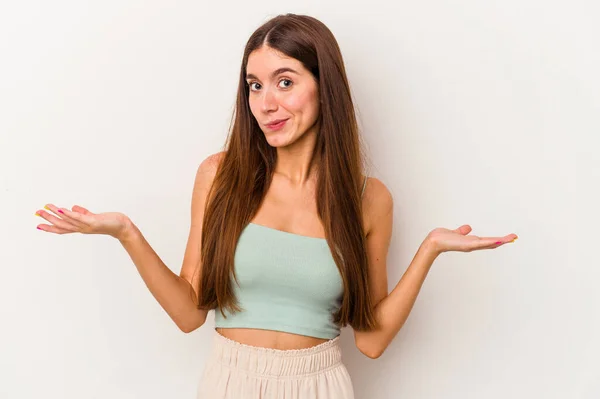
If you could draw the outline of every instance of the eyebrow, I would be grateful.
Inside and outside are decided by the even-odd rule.
[[[278,69],[271,73],[271,78],[272,78],[280,74],[285,72],[289,72],[297,74],[299,74],[298,72],[291,68],[287,67],[281,67],[283,68],[278,68]],[[251,74],[247,74],[246,76],[246,80],[251,79],[258,79],[255,75]]]

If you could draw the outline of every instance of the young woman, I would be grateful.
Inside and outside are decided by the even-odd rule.
[[[132,221],[124,213],[93,213],[82,207],[60,208],[50,204],[36,213],[51,223],[37,226],[50,233],[108,234],[120,240],[150,291],[181,330],[188,333],[204,325],[208,310],[216,310],[213,349],[199,384],[198,398],[230,398],[353,398],[353,386],[341,358],[339,339],[340,328],[349,324],[353,329],[356,345],[363,354],[375,360],[386,349],[406,320],[435,258],[443,252],[496,248],[517,238],[515,234],[492,238],[472,236],[468,224],[453,230],[438,227],[426,236],[403,277],[389,294],[385,262],[392,232],[393,200],[382,181],[364,176],[358,128],[341,53],[334,36],[326,26],[312,17],[289,14],[273,18],[254,32],[246,45],[241,65],[234,122],[227,139],[226,150],[207,157],[198,167],[192,197],[190,233],[180,275],[173,274],[154,251]]]

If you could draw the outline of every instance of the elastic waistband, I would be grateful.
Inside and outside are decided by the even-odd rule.
[[[264,377],[304,376],[319,373],[336,367],[341,364],[341,358],[340,335],[334,338],[318,345],[309,348],[285,350],[259,347],[242,344],[221,335],[218,331],[214,330],[214,343],[211,355],[213,361],[216,361],[222,365]]]

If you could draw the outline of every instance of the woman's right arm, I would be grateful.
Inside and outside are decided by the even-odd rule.
[[[207,312],[196,308],[195,303],[197,296],[189,281],[172,272],[164,263],[149,244],[136,226],[132,223],[128,223],[127,234],[119,240],[130,256],[144,282],[154,297],[180,329],[185,332],[190,332],[202,325],[205,320]]]
[[[201,270],[200,257],[200,248],[204,211],[208,192],[213,180],[223,152],[208,156],[200,165],[196,173],[191,204],[191,225],[180,275],[173,273],[163,262],[146,240],[138,228],[128,218],[124,232],[117,237],[130,256],[144,282],[154,297],[182,331],[188,333],[198,328],[204,324],[208,311],[196,308],[198,294],[197,289]]]
[[[133,222],[125,215],[119,212],[93,213],[78,205],[73,206],[72,210],[48,204],[44,207],[49,211],[39,210],[35,213],[52,224],[39,224],[37,228],[49,233],[60,234],[69,234],[73,233],[110,235],[118,239],[129,254],[144,282],[158,302],[182,331],[190,332],[201,326],[206,319],[207,311],[198,309],[196,305],[198,294],[195,287],[199,286],[199,279],[202,266],[200,262],[200,250],[202,227],[206,199],[224,152],[219,152],[208,157],[200,164],[196,174],[191,203],[191,227],[180,275],[175,274],[167,267],[148,243]]]

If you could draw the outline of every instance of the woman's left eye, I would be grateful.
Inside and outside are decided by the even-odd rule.
[[[287,79],[283,79],[279,82],[281,83],[282,82],[289,82],[289,85],[283,87],[286,88],[287,88],[291,86],[293,82],[291,80]]]

